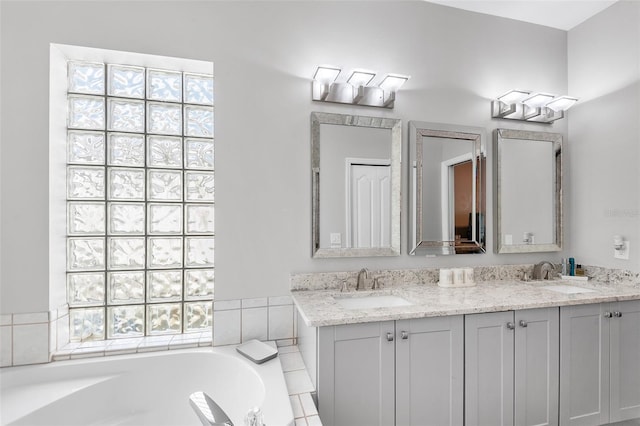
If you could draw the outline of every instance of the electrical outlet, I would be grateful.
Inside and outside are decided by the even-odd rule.
[[[614,258],[619,259],[628,260],[629,258],[630,245],[629,241],[624,241],[623,243],[623,247],[619,249],[618,250],[614,249]]]
[[[341,233],[330,233],[330,242],[331,248],[340,248],[341,246]]]

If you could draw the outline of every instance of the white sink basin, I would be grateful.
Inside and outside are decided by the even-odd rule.
[[[369,309],[376,308],[395,307],[412,305],[412,303],[401,297],[392,295],[376,295],[360,296],[354,295],[356,296],[338,296],[334,298],[340,306],[346,309]]]
[[[569,285],[551,285],[547,286],[543,286],[542,288],[553,291],[566,294],[570,294],[587,293],[596,292],[595,290]]]

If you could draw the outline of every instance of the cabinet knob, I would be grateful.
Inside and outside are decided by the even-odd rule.
[[[523,327],[527,327],[528,325],[528,323],[524,320],[520,320],[519,323],[520,326]]]
[[[389,332],[386,335],[386,337],[387,341],[391,342],[395,340],[394,339],[393,333]]]
[[[613,314],[614,317],[618,318],[622,317],[622,312],[617,311],[616,310]]]
[[[610,312],[605,312],[604,315],[605,318],[612,318],[613,314]]]
[[[508,322],[506,325],[507,328],[511,330],[515,329],[515,324],[512,322]]]
[[[409,336],[409,333],[406,331],[401,331],[401,337],[403,340],[407,340]]]

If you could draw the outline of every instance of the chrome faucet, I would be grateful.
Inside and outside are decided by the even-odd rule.
[[[366,268],[362,268],[359,272],[357,277],[357,281],[356,290],[361,290],[366,289],[367,285],[370,280],[369,275],[369,270]]]
[[[538,280],[547,280],[552,279],[555,272],[555,266],[551,262],[547,261],[542,261],[535,265],[533,269],[533,279]]]
[[[226,413],[204,392],[196,392],[190,395],[189,400],[190,404],[196,413],[203,426],[233,426],[233,424]]]

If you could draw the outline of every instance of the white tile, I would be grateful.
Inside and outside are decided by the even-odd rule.
[[[287,353],[279,355],[283,371],[288,372],[286,371],[302,370],[306,368],[302,358],[300,352],[293,352],[291,353]]]
[[[212,346],[213,340],[213,329],[209,330],[209,331],[201,333],[199,340],[199,346]]]
[[[299,348],[298,347],[294,345],[295,346],[283,346],[278,348],[278,352],[281,354],[289,353],[294,352],[299,352]]]
[[[284,339],[293,338],[293,305],[286,305],[284,306],[275,306],[269,307],[269,340]]]
[[[49,347],[51,352],[55,352],[57,349],[57,332],[56,321],[53,321],[49,323]]]
[[[252,298],[242,299],[242,308],[249,308],[264,307],[268,305],[268,300],[265,296],[264,298]]]
[[[311,416],[306,418],[307,421],[309,426],[322,426],[322,423],[318,415],[315,416]]]
[[[55,323],[57,330],[56,336],[57,340],[57,344],[56,346],[58,349],[63,348],[68,344],[70,340],[69,333],[69,319],[68,315],[58,319]]]
[[[70,355],[70,359],[78,359],[91,358],[102,357],[106,355],[104,349],[90,348],[84,349],[77,349],[73,351]]]
[[[305,418],[296,418],[295,421],[295,426],[308,426],[307,422]]]
[[[42,324],[14,325],[12,331],[13,337],[13,365],[21,365],[41,363],[45,363],[49,361],[49,326],[47,322]]]
[[[235,300],[218,301],[214,301],[214,311],[230,310],[235,309],[240,309],[241,307],[241,303],[240,299],[233,299]]]
[[[104,350],[111,342],[112,341],[104,340],[97,340],[95,341],[86,341],[81,343],[79,348],[77,349],[89,349],[96,348]]]
[[[286,296],[281,296],[269,297],[268,300],[269,306],[287,305],[291,305],[293,304],[292,297],[288,295]]]
[[[116,346],[117,347],[113,347],[107,348],[109,349],[105,351],[105,356],[112,356],[129,354],[133,354],[137,352],[137,348],[133,347],[124,348],[120,348]]]
[[[57,307],[59,308],[55,310],[55,314],[57,316],[53,316],[53,312],[49,318],[52,320],[64,317],[68,315],[69,315],[69,305],[65,304]]]
[[[61,353],[59,354],[57,353],[52,355],[52,361],[60,361],[69,360],[71,359],[70,354],[71,353]]]
[[[198,347],[198,343],[197,340],[195,341],[185,341],[184,343],[176,344],[171,343],[169,346],[169,350],[173,350],[184,349],[194,348]]]
[[[23,313],[13,314],[13,325],[22,324],[30,324],[49,323],[49,312],[37,312],[35,313]]]
[[[200,336],[199,333],[189,334],[174,335],[169,345],[170,347],[178,345],[189,344],[194,344],[197,346]]]
[[[244,342],[251,339],[268,340],[268,329],[267,324],[268,320],[267,307],[258,308],[242,309],[242,341]]]
[[[114,339],[109,341],[108,348],[110,350],[123,350],[127,348],[134,348],[134,349],[144,341],[141,337],[133,338],[128,338]]]
[[[0,326],[0,367],[12,366],[12,326]]]
[[[213,324],[214,328],[213,335],[213,345],[216,346],[228,345],[241,343],[241,310],[237,309],[236,310],[220,311],[214,311],[213,318]]]
[[[154,352],[160,351],[169,350],[168,342],[164,343],[158,342],[151,342],[147,343],[143,343],[137,347],[137,353]]]
[[[293,346],[295,343],[294,344],[294,339],[279,339],[275,341],[278,348],[283,347],[289,346]]]
[[[298,395],[291,395],[290,397],[290,401],[292,409],[294,416],[294,418],[297,418],[304,417],[304,414],[301,403],[299,399]]]
[[[300,401],[306,417],[314,416],[318,414],[317,408],[310,393],[299,394]]]
[[[308,374],[306,370],[295,370],[297,371],[285,372],[284,375],[286,384],[290,395],[296,394],[313,392],[314,389]]]
[[[10,314],[0,314],[0,326],[4,326],[11,325],[12,323],[12,315]]]

